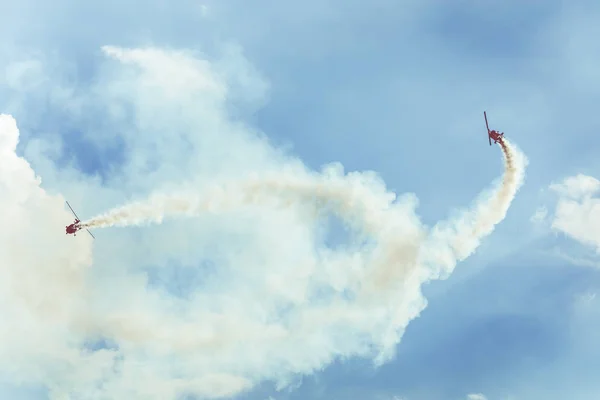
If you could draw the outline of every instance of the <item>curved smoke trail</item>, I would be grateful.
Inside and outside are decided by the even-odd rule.
[[[504,219],[512,201],[523,182],[527,159],[521,152],[505,139],[499,142],[504,160],[504,174],[498,186],[481,194],[473,205],[455,217],[438,223],[426,235],[418,234],[417,243],[411,243],[410,251],[402,237],[407,214],[405,206],[396,202],[396,195],[386,190],[385,184],[372,173],[344,173],[341,166],[331,166],[325,169],[322,174],[313,174],[303,171],[280,172],[211,186],[201,192],[183,191],[178,194],[154,194],[145,201],[132,203],[117,208],[82,223],[80,227],[93,228],[161,223],[165,217],[184,216],[195,216],[205,213],[222,213],[250,206],[283,207],[301,206],[337,214],[356,231],[374,238],[377,244],[371,256],[370,264],[379,265],[379,277],[372,278],[382,283],[397,274],[389,270],[399,264],[428,267],[418,269],[423,272],[422,280],[427,280],[452,271],[457,262],[464,260],[475,251],[483,238],[491,233],[496,225]],[[417,253],[411,257],[405,257],[410,252]]]
[[[363,228],[370,232],[377,231],[386,220],[386,215],[394,206],[395,194],[387,191],[384,184],[371,174],[353,173],[344,175],[341,167],[334,166],[326,169],[323,174],[319,175],[295,171],[270,174],[241,181],[212,185],[201,193],[186,191],[176,194],[167,195],[159,193],[142,202],[136,202],[116,208],[104,214],[81,223],[80,227],[95,228],[161,223],[165,217],[198,215],[202,213],[218,213],[230,211],[246,206],[257,205],[280,207],[300,204],[327,208],[345,218],[347,222],[359,220]],[[476,240],[491,233],[495,225],[503,219],[518,189],[522,185],[526,163],[525,157],[506,140],[499,142],[504,156],[505,170],[501,185],[487,199],[477,202],[473,208],[465,212],[460,220],[453,222],[461,240],[468,239]],[[472,231],[470,235],[463,231],[468,225]],[[435,226],[434,233],[440,231],[440,226]],[[459,251],[460,245],[456,245],[457,250],[461,253],[468,250]]]
[[[384,184],[371,174],[353,173],[345,175],[340,166],[330,166],[320,175],[297,171],[271,173],[238,181],[211,185],[200,193],[194,193],[188,190],[175,194],[166,195],[159,193],[152,195],[145,201],[132,203],[115,209],[80,224],[81,228],[99,228],[160,223],[167,217],[199,215],[203,213],[222,213],[249,206],[287,207],[301,205],[321,209],[328,209],[344,218],[351,224],[359,218],[363,228],[372,231],[377,229],[377,224],[384,218],[383,213],[392,207],[396,196],[390,192],[386,192]]]
[[[525,156],[505,138],[499,141],[504,160],[505,171],[501,182],[497,188],[490,192],[484,192],[470,209],[465,211],[452,220],[440,222],[432,229],[428,238],[422,247],[421,262],[431,267],[430,271],[449,273],[457,262],[464,260],[474,252],[483,238],[491,233],[496,225],[504,219],[511,204],[518,190],[524,182],[525,169],[528,162]]]

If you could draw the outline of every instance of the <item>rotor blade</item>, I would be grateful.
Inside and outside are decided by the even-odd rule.
[[[92,237],[93,238],[95,239],[95,237],[87,228],[86,230]]]
[[[76,218],[80,220],[80,219],[75,212],[68,202],[67,200],[66,203]]]
[[[484,116],[486,124],[486,128],[487,128],[489,134],[489,129],[487,117],[485,110],[484,112]]]
[[[484,116],[486,124],[486,125],[488,136],[489,145],[491,146],[491,140],[489,127],[486,113],[484,110]]]

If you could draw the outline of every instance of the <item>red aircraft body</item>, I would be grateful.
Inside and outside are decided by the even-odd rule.
[[[74,236],[76,236],[75,233],[80,229],[82,229],[77,225],[81,222],[80,221],[79,219],[75,219],[75,221],[73,224],[66,226],[66,234],[74,234]]]
[[[494,140],[494,143],[497,143],[503,139],[503,137],[504,133],[499,133],[498,131],[494,130],[490,130],[488,124],[486,112],[484,110],[484,116],[488,133],[488,140],[491,147],[491,140]]]
[[[75,219],[74,223],[70,224],[71,225],[66,226],[66,234],[72,234],[76,237],[76,232],[81,229],[83,228],[79,225],[81,221],[80,220],[68,202],[66,202],[71,211],[74,215],[76,219]],[[86,229],[87,232],[95,239],[94,235],[88,230]]]

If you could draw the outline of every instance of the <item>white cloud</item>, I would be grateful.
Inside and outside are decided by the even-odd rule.
[[[92,116],[82,111],[70,114],[75,122],[87,128],[85,135],[102,149],[118,138],[126,151],[104,182],[81,173],[72,165],[59,163],[56,156],[66,149],[56,144],[54,135],[27,142],[24,152],[45,180],[41,183],[28,163],[14,153],[19,135],[14,119],[5,115],[0,119],[0,215],[10,229],[0,232],[1,293],[0,373],[17,381],[46,385],[54,398],[122,398],[167,399],[186,392],[208,397],[232,396],[266,379],[289,385],[297,374],[308,374],[342,356],[390,357],[407,324],[426,306],[419,286],[443,270],[448,273],[477,247],[481,235],[488,234],[503,217],[522,177],[520,168],[497,198],[488,194],[459,218],[434,227],[429,243],[422,243],[428,232],[415,213],[415,195],[394,196],[374,172],[344,174],[339,165],[330,165],[320,174],[307,170],[302,162],[272,147],[266,138],[229,116],[231,98],[251,106],[264,100],[265,85],[237,52],[213,62],[186,52],[153,48],[129,49],[108,46],[102,49],[111,59],[100,67],[93,86],[85,91],[71,91],[69,99],[96,113]],[[341,215],[367,227],[368,244],[357,239],[336,250],[323,246],[323,226],[301,206],[278,209],[271,207],[243,208],[224,215],[200,215],[196,219],[170,221],[161,226],[103,231],[94,242],[86,235],[68,236],[63,233],[72,216],[64,210],[63,195],[69,198],[83,218],[132,198],[145,198],[149,192],[182,189],[196,193],[212,182],[227,178],[245,179],[248,175],[299,171],[334,184],[338,179],[352,189],[340,204]],[[189,276],[164,285],[152,284],[150,275],[166,276],[172,263],[181,264]],[[56,90],[51,78],[35,89],[42,93]],[[102,339],[112,344],[100,350],[91,345]],[[175,284],[194,286],[187,292],[173,290]],[[516,166],[522,167],[521,153],[515,153]]]
[[[549,187],[557,193],[559,197],[553,217],[552,228],[563,233],[580,242],[594,247],[600,251],[600,197],[593,197],[600,189],[600,181],[593,177],[580,174],[579,175],[567,178],[562,182],[557,184],[553,184]]]
[[[471,394],[467,395],[467,400],[487,400],[487,397],[480,393],[474,393],[476,394]]]
[[[536,210],[534,214],[532,215],[531,220],[534,223],[540,223],[544,222],[547,216],[548,212],[547,208],[545,207],[541,207]]]
[[[577,200],[577,199],[581,199],[594,194],[600,190],[600,181],[593,177],[581,174],[566,178],[560,183],[551,184],[549,188],[564,197]]]

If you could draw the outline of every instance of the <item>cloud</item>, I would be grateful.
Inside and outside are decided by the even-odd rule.
[[[600,190],[600,181],[593,177],[580,174],[566,178],[560,183],[551,184],[549,188],[564,197],[577,200],[596,193]]]
[[[91,87],[80,91],[52,78],[52,69],[42,66],[39,74],[50,74],[36,92],[54,92],[57,84],[68,90],[68,98],[83,107],[69,116],[72,126],[88,128],[82,135],[95,153],[120,143],[121,157],[113,156],[103,178],[82,172],[73,159],[65,161],[69,142],[56,144],[54,136],[39,137],[24,144],[25,154],[39,167],[42,182],[26,160],[15,153],[20,135],[14,117],[2,115],[0,129],[0,195],[2,219],[12,229],[1,232],[3,320],[0,372],[14,381],[46,385],[52,397],[172,399],[184,393],[213,398],[236,395],[263,381],[272,381],[283,387],[293,382],[296,375],[309,374],[340,357],[363,356],[382,362],[390,358],[407,325],[427,304],[420,290],[422,283],[452,271],[457,261],[466,258],[503,217],[521,182],[525,159],[517,149],[504,182],[479,198],[472,208],[429,229],[416,216],[417,199],[413,194],[395,195],[373,171],[345,173],[340,164],[327,165],[320,171],[310,171],[300,160],[272,146],[265,136],[232,117],[232,104],[259,105],[267,86],[237,52],[212,61],[189,52],[152,47],[131,49],[105,45],[101,50],[109,58],[99,66]],[[86,235],[66,236],[62,229],[72,219],[63,204],[65,194],[80,214],[103,210],[131,198],[142,200],[152,193],[201,193],[213,182],[285,174],[311,178],[293,189],[290,198],[303,200],[283,208],[261,203],[254,207],[235,206],[220,215],[201,213],[193,219],[168,221],[161,226],[106,231],[94,241]],[[326,246],[327,225],[314,214],[314,193],[336,193],[338,183],[342,189],[335,206],[353,234],[345,245]],[[231,197],[216,197],[218,207],[249,193],[240,192]],[[184,278],[175,279],[172,271],[184,271]],[[311,186],[315,177],[321,189]]]
[[[541,207],[536,210],[536,212],[532,215],[531,220],[534,223],[540,223],[544,222],[547,216],[548,212],[547,208],[545,207]]]
[[[471,394],[467,395],[467,400],[487,400],[487,397],[480,393],[475,393],[477,394]]]
[[[550,185],[550,189],[557,193],[558,199],[552,222],[552,228],[563,233],[571,238],[584,244],[594,247],[600,252],[600,197],[595,196],[600,189],[600,181],[593,177],[580,174],[575,176],[566,178],[562,182]]]
[[[96,364],[104,355],[88,356],[81,354],[72,347],[75,332],[70,332],[74,316],[78,314],[86,297],[85,282],[86,273],[92,262],[92,244],[84,240],[76,247],[54,232],[69,215],[62,208],[63,198],[50,195],[40,188],[40,180],[25,160],[14,153],[19,133],[14,119],[6,115],[0,115],[0,153],[2,157],[2,167],[0,171],[0,217],[11,229],[4,229],[0,235],[2,275],[0,294],[2,298],[0,313],[3,317],[0,352],[7,363],[2,364],[3,372],[19,382],[48,382],[52,380],[52,375],[59,374],[55,367],[70,369],[68,365],[74,363],[80,366],[79,377]],[[58,359],[60,364],[54,363]]]
[[[596,299],[597,293],[595,292],[584,292],[586,293],[579,294],[576,299],[576,303],[581,306],[586,307],[590,306],[593,301],[594,303],[595,297]]]

